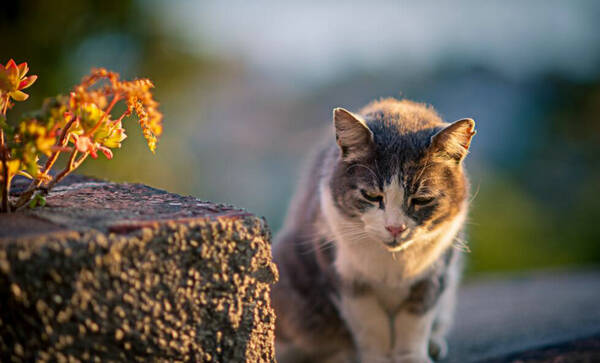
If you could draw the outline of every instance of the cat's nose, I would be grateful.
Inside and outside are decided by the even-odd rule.
[[[407,226],[404,224],[397,226],[386,226],[385,228],[391,233],[394,238],[396,237],[407,229]]]

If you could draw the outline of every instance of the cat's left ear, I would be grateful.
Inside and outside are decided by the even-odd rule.
[[[459,162],[462,161],[467,154],[469,149],[472,137],[476,134],[474,119],[467,118],[456,121],[432,136],[430,149],[438,156]]]

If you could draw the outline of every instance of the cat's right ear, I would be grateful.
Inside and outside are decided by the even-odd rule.
[[[351,160],[358,159],[367,155],[371,150],[374,138],[372,132],[361,117],[350,112],[342,108],[335,108],[333,111],[333,118],[336,134],[336,139],[337,143],[340,148],[342,156],[345,160]]]

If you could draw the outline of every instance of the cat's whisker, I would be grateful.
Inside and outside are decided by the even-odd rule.
[[[308,240],[300,242],[302,246],[305,247],[302,251],[304,253],[309,254],[313,253],[317,251],[321,251],[329,249],[334,247],[334,240],[321,241],[315,242],[317,241],[311,241]]]
[[[316,245],[314,249],[314,252],[319,251],[325,251],[331,249],[335,247],[335,245],[332,240],[327,242],[328,243],[324,243]]]
[[[480,190],[481,181],[480,180],[477,184],[476,190],[475,191],[469,200],[469,203],[473,202],[478,195]]]
[[[356,163],[350,166],[346,169],[346,172],[350,171],[352,168],[356,167],[360,167],[364,168],[370,172],[373,176],[373,177],[377,178],[377,175],[372,169],[365,165]]]
[[[454,240],[453,243],[453,247],[456,248],[456,249],[466,253],[471,253],[470,247],[469,247],[467,242],[457,236]]]
[[[425,165],[420,171],[420,172],[415,180],[419,180],[421,179],[424,172],[430,165],[431,161],[432,160],[428,159]]]

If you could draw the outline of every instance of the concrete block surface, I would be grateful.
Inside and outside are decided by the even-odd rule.
[[[262,362],[274,360],[274,316],[269,297],[270,285],[277,281],[277,269],[271,260],[270,233],[264,220],[242,210],[173,194],[138,184],[118,184],[71,176],[50,193],[45,207],[7,215],[0,215],[0,361],[168,361]]]

